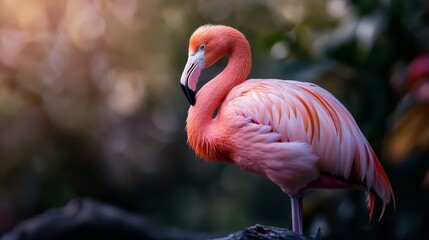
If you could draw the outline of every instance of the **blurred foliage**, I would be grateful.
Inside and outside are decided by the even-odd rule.
[[[429,49],[429,6],[422,0],[403,1],[399,0],[340,0],[308,1],[297,0],[243,1],[99,0],[58,1],[54,0],[0,0],[0,190],[0,232],[7,232],[21,221],[51,208],[62,206],[76,196],[88,196],[152,218],[160,223],[198,231],[234,231],[255,223],[290,227],[289,202],[282,192],[267,180],[223,163],[207,164],[196,158],[186,144],[184,125],[188,105],[177,84],[187,56],[187,42],[194,29],[205,23],[227,24],[240,29],[247,37],[252,46],[253,62],[252,78],[281,78],[316,82],[336,95],[352,113],[383,163],[391,179],[397,199],[396,213],[390,205],[381,222],[368,223],[363,193],[351,191],[308,191],[305,202],[305,229],[312,233],[321,226],[323,239],[420,239],[429,237],[428,183],[422,184],[424,176],[429,183],[427,98],[412,98],[417,94],[429,95],[428,88],[407,88],[408,63]],[[219,72],[227,61],[222,61],[202,75],[206,81]],[[398,161],[395,151],[405,144],[409,146]],[[416,139],[409,135],[405,143],[403,135],[411,132],[422,135]],[[420,81],[428,81],[429,74]]]

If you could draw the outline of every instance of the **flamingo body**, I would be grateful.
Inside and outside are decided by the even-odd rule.
[[[356,188],[368,192],[368,203],[371,218],[376,194],[382,200],[384,208],[393,196],[392,188],[386,175],[370,146],[349,112],[332,94],[312,83],[272,79],[253,79],[245,81],[251,65],[250,48],[246,39],[241,33],[231,27],[207,25],[196,30],[190,39],[189,58],[181,79],[182,86],[192,105],[189,111],[187,122],[188,142],[197,154],[207,160],[222,160],[231,162],[244,169],[267,177],[278,186],[293,199],[309,187],[328,188]],[[203,86],[194,99],[199,74],[202,69],[211,65],[225,54],[230,56],[228,64],[224,71]],[[212,117],[217,107],[219,113]],[[300,209],[299,200],[291,205],[298,204]],[[297,231],[302,232],[302,226]]]

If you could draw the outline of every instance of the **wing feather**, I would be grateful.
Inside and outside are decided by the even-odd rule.
[[[240,116],[245,116],[251,118],[253,122],[271,127],[271,131],[279,133],[281,142],[299,142],[309,144],[313,152],[319,159],[320,171],[346,179],[353,178],[353,180],[361,182],[369,191],[373,191],[382,199],[384,203],[388,203],[393,196],[393,192],[388,179],[370,146],[351,115],[347,110],[332,94],[312,83],[270,79],[272,80],[249,80],[233,89],[227,97],[222,106],[227,108]],[[373,208],[373,198],[369,196],[370,209]]]

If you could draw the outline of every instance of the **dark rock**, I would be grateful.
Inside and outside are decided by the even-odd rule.
[[[214,240],[316,240],[320,238],[320,228],[314,236],[307,237],[296,233],[288,229],[281,228],[270,226],[266,226],[257,224],[247,228],[245,230],[234,233],[224,238],[218,238]]]

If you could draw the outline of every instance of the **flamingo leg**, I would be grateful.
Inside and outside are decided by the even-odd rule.
[[[303,230],[302,205],[302,194],[299,194],[292,197],[291,198],[291,202],[292,222],[292,230],[297,233],[301,235],[303,234]]]

